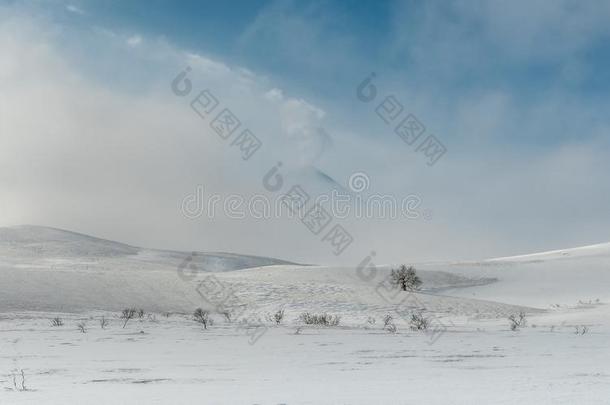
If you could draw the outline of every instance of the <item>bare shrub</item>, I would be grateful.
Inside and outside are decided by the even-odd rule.
[[[105,316],[102,316],[99,321],[99,322],[101,329],[105,329],[107,327],[109,323],[108,319],[105,318]]]
[[[82,321],[78,323],[77,324],[77,329],[82,333],[86,333],[87,329],[86,326],[86,322]]]
[[[338,326],[340,321],[340,316],[336,315],[331,315],[326,313],[320,314],[312,314],[308,312],[300,314],[300,320],[306,324],[309,325],[334,326]]]
[[[16,370],[11,373],[14,389],[16,391],[27,391],[27,389],[25,385],[25,374],[23,369],[20,370],[21,380],[21,382],[18,386],[17,379],[17,375]]]
[[[193,316],[195,321],[202,324],[205,330],[208,327],[206,326],[211,325],[211,320],[209,315],[209,311],[201,309],[202,308],[198,308],[194,311]]]
[[[51,320],[51,325],[54,327],[59,327],[64,325],[62,324],[64,324],[62,319],[58,317],[56,317]]]
[[[133,319],[136,315],[137,311],[135,308],[127,308],[123,310],[121,315],[120,318],[124,320],[123,328],[125,328],[125,327],[129,320]]]
[[[21,389],[22,391],[26,391],[27,389],[25,385],[25,374],[23,369],[21,369],[21,379],[22,377],[21,385]]]
[[[394,324],[392,315],[390,314],[386,314],[383,319],[383,323],[384,323],[383,329],[386,330],[391,333],[396,333],[397,329],[395,324]]]
[[[410,325],[410,329],[414,331],[423,330],[427,330],[429,325],[429,320],[426,318],[421,314],[412,314],[411,317],[409,325]]]
[[[517,314],[513,314],[508,317],[508,318],[510,325],[510,330],[515,331],[522,327],[526,326],[527,322],[525,313],[522,311]]]
[[[229,323],[231,323],[232,319],[232,315],[230,311],[228,310],[224,310],[219,313],[224,316],[225,320]]]
[[[398,269],[393,269],[391,272],[391,279],[392,283],[400,288],[404,291],[414,291],[419,289],[422,283],[421,279],[417,276],[415,268],[412,266],[406,267],[405,265],[401,265]]]
[[[279,310],[275,312],[273,316],[273,320],[275,321],[276,325],[280,325],[284,317],[284,309],[279,309]]]
[[[575,326],[575,334],[578,335],[582,335],[586,334],[589,330],[589,329],[587,326],[583,325],[581,326]]]
[[[139,309],[138,308],[137,313],[138,318],[142,319],[144,317],[145,311],[143,309]]]

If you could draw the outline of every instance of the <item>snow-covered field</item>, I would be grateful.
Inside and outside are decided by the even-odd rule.
[[[284,404],[441,404],[508,403],[589,404],[610,403],[610,309],[610,244],[541,254],[464,263],[415,264],[424,283],[420,293],[390,292],[382,284],[390,269],[382,266],[363,275],[362,269],[296,265],[265,258],[209,253],[195,254],[149,250],[47,228],[21,227],[0,229],[0,404],[109,404],[189,404],[193,403]],[[341,323],[335,327],[304,326],[299,317],[305,311],[340,315]],[[190,315],[196,307],[210,308],[214,322],[206,331]],[[409,330],[410,314],[421,313],[431,321],[428,332]],[[147,313],[123,326],[119,310],[128,307],[143,308]],[[528,325],[511,332],[507,316],[524,311]],[[278,326],[270,316],[282,307],[286,314]],[[383,317],[391,315],[396,332],[385,330]],[[61,317],[64,326],[50,326],[53,317]],[[76,329],[79,322],[86,322],[86,334]],[[99,321],[104,316],[110,324],[102,330]],[[232,311],[231,321],[218,312]]]

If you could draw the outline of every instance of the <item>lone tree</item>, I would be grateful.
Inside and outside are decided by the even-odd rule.
[[[421,279],[416,275],[416,271],[414,267],[410,266],[408,268],[404,265],[402,265],[397,269],[393,269],[391,272],[391,280],[393,284],[400,287],[404,291],[411,291],[418,290],[422,283]]]
[[[207,329],[208,324],[210,324],[210,322],[209,311],[201,309],[202,308],[198,308],[194,311],[193,316],[195,321],[202,324],[205,330],[206,329]]]

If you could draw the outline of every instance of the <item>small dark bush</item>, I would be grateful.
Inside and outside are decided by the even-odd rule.
[[[120,318],[124,320],[123,328],[125,328],[125,327],[129,320],[134,318],[136,316],[137,310],[134,308],[127,308],[123,310],[121,315]]]
[[[326,313],[320,314],[313,314],[306,312],[301,314],[300,319],[303,322],[308,325],[334,326],[338,326],[340,321],[340,316],[336,315],[331,315]]]
[[[429,322],[427,318],[426,318],[421,314],[412,314],[411,316],[410,325],[410,329],[414,331],[423,330],[427,330],[429,325]]]
[[[526,326],[527,320],[526,322],[526,317],[525,313],[522,311],[517,314],[513,314],[508,317],[508,319],[510,323],[510,329],[513,331],[517,330],[522,327]]]
[[[280,309],[273,315],[273,319],[277,325],[281,324],[282,321],[284,317],[284,309]]]

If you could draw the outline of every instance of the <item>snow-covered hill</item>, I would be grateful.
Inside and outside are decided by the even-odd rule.
[[[445,264],[423,264],[419,267],[423,269],[436,269],[461,274],[468,277],[494,278],[499,281],[491,285],[482,285],[460,290],[450,289],[445,292],[450,295],[482,299],[543,308],[554,308],[558,306],[575,306],[583,302],[610,301],[610,243],[603,243],[589,246],[524,255],[484,260],[477,262],[460,262]]]
[[[26,310],[76,312],[91,310],[117,310],[129,306],[138,306],[153,311],[190,311],[196,307],[210,304],[198,289],[199,283],[210,275],[228,291],[234,292],[240,303],[252,313],[264,313],[280,306],[297,311],[323,311],[340,313],[348,320],[386,312],[396,304],[383,291],[381,283],[389,276],[390,266],[376,267],[374,277],[363,278],[355,267],[298,266],[277,259],[222,253],[189,253],[140,248],[67,231],[35,226],[20,226],[11,228],[0,228],[0,311]],[[558,306],[574,306],[581,302],[607,301],[610,297],[610,244],[476,262],[436,264],[428,263],[416,264],[418,272],[424,283],[421,292],[410,296],[413,300],[408,308],[424,307],[438,316],[498,317],[523,309],[530,311],[548,310]]]
[[[587,257],[602,257],[606,258],[610,257],[610,243],[603,243],[592,245],[567,249],[555,250],[544,252],[522,255],[498,258],[491,259],[484,261],[487,263],[518,263],[537,262],[561,259],[567,259]]]
[[[68,259],[73,259],[77,261],[100,260],[111,258],[128,258],[141,261],[174,266],[179,264],[187,257],[192,256],[192,252],[184,252],[165,250],[140,248],[121,243],[60,229],[38,226],[25,225],[21,226],[0,228],[0,251],[1,257],[9,260],[26,261]],[[199,268],[203,271],[223,271],[279,264],[294,264],[287,261],[271,258],[219,252],[196,252],[195,259]]]
[[[419,403],[445,404],[449,392],[454,403],[598,403],[607,396],[607,340],[610,329],[610,257],[608,245],[473,262],[414,264],[424,284],[418,293],[389,291],[383,286],[392,266],[370,268],[311,266],[282,263],[274,259],[215,253],[186,253],[145,249],[60,230],[32,226],[0,229],[0,346],[6,348],[0,358],[0,403],[81,403],[83,398],[93,398],[94,403],[116,402],[116,397],[130,404],[146,398],[147,403],[192,403],[195,397],[211,403],[398,403],[395,388],[409,381],[408,400]],[[340,315],[340,326],[332,328],[304,326],[299,316],[305,312]],[[198,307],[209,308],[215,324],[205,331],[189,315]],[[143,308],[148,314],[125,325],[117,316],[123,307]],[[426,332],[410,330],[410,315],[421,312],[431,323]],[[506,317],[521,311],[527,313],[527,326],[511,332]],[[286,312],[280,326],[269,315],[281,308]],[[52,327],[49,321],[54,315],[63,318],[64,326]],[[383,320],[389,315],[397,330],[388,332]],[[28,391],[19,390],[23,369]],[[98,325],[102,316],[111,323],[105,329]],[[86,324],[87,333],[78,332],[76,324]],[[232,313],[228,319],[220,310]]]
[[[188,260],[198,273],[219,272],[255,267],[292,263],[272,258],[213,252],[182,252],[141,248],[77,233],[53,228],[27,225],[0,229],[0,311],[13,310],[37,310],[82,311],[92,309],[117,309],[127,305],[140,305],[148,308],[173,310],[190,307],[194,297],[189,300],[189,290],[184,291],[184,283],[177,273],[179,266]]]
[[[276,259],[220,253],[187,253],[140,248],[67,231],[35,226],[0,228],[0,311],[26,310],[76,312],[91,310],[117,310],[129,306],[138,306],[153,311],[190,311],[195,307],[210,304],[197,289],[200,282],[210,275],[228,291],[235,292],[240,304],[246,306],[251,313],[263,313],[280,306],[298,311],[323,311],[340,313],[347,319],[357,319],[373,314],[385,313],[396,304],[380,288],[390,272],[390,267],[377,267],[374,278],[361,278],[356,268],[294,265]],[[542,259],[519,261],[503,260],[444,265],[426,264],[417,265],[424,284],[421,292],[410,296],[413,300],[405,309],[425,308],[440,317],[455,315],[486,317],[503,316],[526,307],[530,311],[546,309],[560,298],[562,304],[574,304],[579,299],[606,298],[601,293],[607,290],[608,272],[602,269],[610,258],[599,254],[598,250],[580,249],[581,254],[567,264]],[[589,276],[598,275],[589,281],[574,281],[574,265]],[[572,280],[579,288],[571,288]],[[540,291],[548,291],[547,295],[541,296]],[[591,257],[581,252],[593,252]]]

